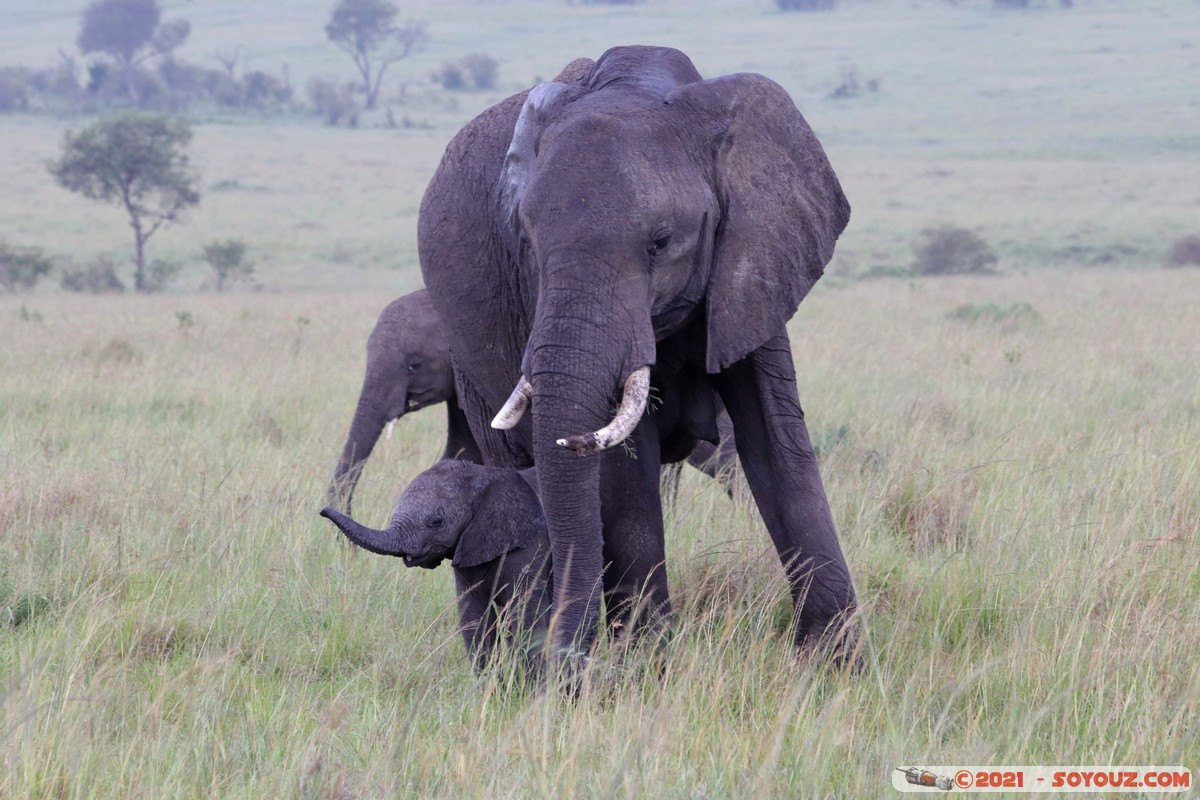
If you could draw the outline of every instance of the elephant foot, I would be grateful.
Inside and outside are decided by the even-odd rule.
[[[866,666],[863,650],[865,640],[862,635],[860,619],[855,612],[850,611],[830,622],[820,633],[798,634],[796,638],[797,653],[796,662],[823,663],[856,674],[863,672]]]
[[[546,676],[548,685],[552,685],[565,697],[572,700],[578,700],[583,693],[588,676],[591,659],[589,652],[576,647],[560,649],[550,654],[546,664]]]

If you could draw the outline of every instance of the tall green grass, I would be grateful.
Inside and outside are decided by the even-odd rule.
[[[676,607],[672,641],[662,655],[601,652],[580,700],[528,690],[503,670],[477,678],[458,636],[450,571],[417,571],[348,547],[316,514],[357,394],[365,335],[388,294],[89,299],[60,296],[0,300],[0,517],[5,557],[0,569],[0,797],[308,797],[467,796],[867,797],[891,792],[889,770],[904,763],[1149,763],[1200,766],[1199,571],[1195,557],[1200,519],[1200,380],[1189,323],[1200,289],[1183,271],[859,283],[818,288],[792,326],[802,396],[863,608],[865,670],[849,675],[797,658],[788,640],[789,603],[778,565],[755,513],[691,471],[668,522],[669,569]],[[430,410],[404,420],[367,467],[356,508],[368,523],[384,520],[400,487],[441,452],[442,415]],[[1027,303],[1039,314],[1006,327],[953,319],[957,307]]]

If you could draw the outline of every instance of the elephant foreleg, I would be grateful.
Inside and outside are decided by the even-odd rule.
[[[809,645],[829,636],[837,646],[856,607],[855,593],[837,535],[798,397],[790,344],[783,332],[717,376],[717,387],[733,422],[738,455],[750,487],[786,572],[795,605],[797,645]]]
[[[486,584],[473,584],[463,575],[456,572],[456,586],[458,593],[458,604],[460,631],[476,672],[482,671],[489,663],[497,642],[496,617],[490,598],[491,585]]]
[[[483,463],[481,451],[471,432],[467,417],[457,402],[456,397],[452,395],[446,402],[448,423],[447,430],[447,443],[442,458],[467,461],[479,464]]]
[[[639,635],[649,629],[665,628],[671,612],[666,571],[662,509],[659,491],[660,461],[657,430],[651,419],[644,419],[627,443],[630,453],[619,447],[605,454],[601,470],[601,495],[605,569],[603,577],[606,617],[611,631],[617,635]]]

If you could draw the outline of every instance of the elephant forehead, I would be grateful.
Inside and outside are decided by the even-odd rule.
[[[675,110],[660,103],[652,106],[639,105],[598,110],[581,109],[562,116],[547,128],[539,145],[539,161],[559,167],[575,165],[590,166],[602,164],[617,172],[634,173],[648,166],[670,164],[688,164],[694,160],[689,147],[691,136],[686,126],[681,125]]]
[[[555,127],[543,141],[536,169],[522,200],[522,219],[527,225],[564,212],[580,220],[598,214],[645,219],[650,215],[669,215],[700,203],[708,189],[703,166],[666,125],[649,122],[634,115],[591,115]]]

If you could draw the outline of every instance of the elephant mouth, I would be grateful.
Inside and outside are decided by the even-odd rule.
[[[415,568],[433,569],[440,565],[446,556],[440,554],[426,553],[424,554],[403,554],[402,558],[406,567]]]

